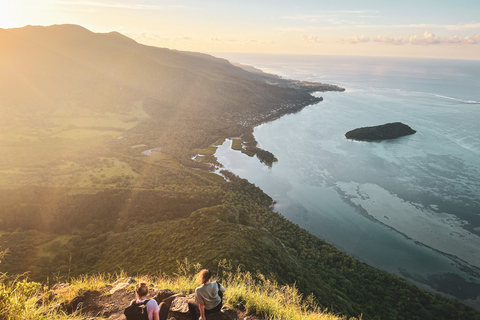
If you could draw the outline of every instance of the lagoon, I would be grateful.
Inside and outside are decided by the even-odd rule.
[[[229,139],[217,149],[216,156],[225,168],[257,185],[276,201],[274,209],[292,221],[342,250],[375,267],[403,277],[427,290],[455,297],[479,309],[480,303],[480,220],[480,101],[479,87],[480,61],[471,61],[354,57],[251,55],[223,56],[231,61],[253,65],[263,70],[289,78],[335,84],[346,88],[346,92],[323,92],[324,101],[307,107],[299,112],[256,127],[254,134],[261,147],[275,154],[280,161],[269,168],[258,161],[230,148]],[[399,121],[418,131],[413,135],[381,142],[359,142],[345,139],[344,133],[355,128]]]

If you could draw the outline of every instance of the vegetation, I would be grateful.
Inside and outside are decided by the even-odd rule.
[[[355,129],[350,131],[345,134],[345,138],[349,139],[363,141],[376,141],[390,139],[394,139],[399,137],[416,133],[416,131],[412,129],[408,126],[402,123],[398,122],[397,122],[371,127],[364,127]]]
[[[0,278],[0,319],[83,319],[82,315],[74,313],[70,314],[58,306],[66,305],[76,297],[89,290],[94,290],[107,292],[113,284],[125,282],[128,278],[124,272],[116,274],[99,274],[70,279],[68,283],[60,285],[47,286],[20,278],[10,279],[5,276]],[[319,308],[311,296],[304,298],[294,286],[281,286],[274,280],[267,279],[263,274],[252,275],[251,273],[238,270],[232,272],[225,262],[220,263],[221,276],[218,280],[229,290],[224,297],[224,304],[232,309],[240,309],[250,313],[256,313],[267,319],[277,319],[338,320],[346,318],[334,315]],[[145,281],[155,288],[167,288],[175,292],[191,294],[198,284],[194,281],[193,270],[197,270],[199,265],[192,266],[186,262],[180,264],[177,275],[164,275],[157,277],[141,276],[137,277],[137,281]],[[132,284],[125,289],[133,293],[134,285]],[[123,308],[119,308],[119,312],[123,312]]]
[[[129,274],[161,276],[177,271],[177,260],[185,259],[219,271],[218,263],[226,259],[246,272],[265,274],[263,285],[276,287],[269,294],[280,296],[282,291],[295,292],[292,285],[308,297],[313,293],[318,306],[346,316],[378,319],[480,319],[479,313],[457,301],[426,293],[409,283],[358,261],[295,225],[270,209],[273,200],[254,185],[226,171],[219,175],[208,171],[219,165],[213,158],[215,142],[231,136],[243,136],[242,151],[255,153],[260,160],[270,165],[276,160],[272,154],[258,148],[252,133],[252,126],[301,109],[305,105],[321,100],[309,95],[315,86],[247,72],[219,59],[204,55],[142,46],[117,34],[94,34],[75,26],[56,26],[48,28],[36,27],[0,31],[6,50],[0,51],[0,59],[10,67],[0,74],[0,153],[0,248],[8,248],[0,266],[4,299],[22,300],[25,306],[35,308],[32,298],[44,286],[16,280],[18,274],[28,273],[30,279],[48,284],[54,281],[70,281],[71,277],[90,280],[84,275],[111,274],[124,270]],[[264,307],[247,301],[247,292],[253,296],[264,294],[253,287],[232,292],[231,303],[262,311],[265,315],[278,313],[272,302]],[[7,310],[21,319],[24,311]],[[41,309],[36,315],[41,319],[48,310]],[[24,85],[23,78],[36,86]],[[199,153],[203,161],[194,160]],[[325,85],[324,89],[339,90]]]

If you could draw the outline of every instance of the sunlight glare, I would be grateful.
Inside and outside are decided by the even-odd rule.
[[[18,8],[18,0],[17,3],[13,0],[0,0],[0,28],[11,28],[17,26],[15,19],[17,15],[16,11]]]

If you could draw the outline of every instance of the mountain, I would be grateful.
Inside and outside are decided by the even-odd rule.
[[[0,30],[2,72],[0,80],[1,87],[2,109],[15,106],[25,110],[41,112],[80,108],[104,112],[127,112],[138,102],[152,118],[170,118],[174,117],[192,119],[217,117],[222,120],[240,118],[244,120],[254,117],[256,112],[268,112],[287,102],[294,102],[313,98],[301,91],[271,85],[259,80],[259,76],[234,66],[227,61],[203,54],[177,51],[141,45],[132,40],[117,33],[96,34],[73,24],[47,27],[27,27],[19,29]]]
[[[203,54],[144,46],[118,33],[97,34],[73,25],[0,30],[0,252],[8,249],[0,264],[0,272],[12,275],[27,273],[30,278],[47,283],[67,281],[73,276],[124,271],[129,274],[170,275],[178,271],[178,261],[188,261],[219,271],[218,264],[225,260],[244,271],[264,273],[266,280],[296,285],[304,295],[314,294],[316,303],[337,313],[356,317],[363,313],[363,319],[480,319],[479,313],[457,301],[429,294],[403,280],[373,268],[349,256],[292,223],[270,209],[273,200],[252,184],[226,171],[217,174],[208,170],[218,166],[213,155],[217,144],[227,137],[242,136],[239,149],[253,154],[258,151],[251,131],[253,126],[322,100],[309,94],[314,91],[343,90],[334,86],[289,80],[232,65],[228,61]]]
[[[61,127],[71,130],[68,125],[91,130],[92,127],[118,129],[118,121],[122,121],[120,128],[133,128],[141,120],[143,125],[131,131],[133,136],[125,135],[125,139],[134,139],[139,135],[148,136],[151,147],[161,147],[183,161],[187,161],[192,157],[192,148],[207,147],[221,137],[239,135],[250,130],[252,126],[285,113],[297,111],[304,106],[319,100],[308,93],[319,88],[309,87],[300,91],[297,82],[281,80],[282,86],[268,83],[274,77],[252,73],[231,64],[227,61],[204,54],[178,51],[141,45],[119,33],[95,34],[77,25],[57,25],[48,27],[28,26],[23,28],[0,30],[1,51],[0,98],[2,102],[0,106],[2,128],[16,129],[19,125],[29,128]],[[76,116],[77,122],[60,118],[72,114]],[[152,127],[156,128],[154,137],[151,131]],[[162,140],[163,144],[158,146],[157,139]],[[182,141],[182,146],[171,141]],[[332,86],[326,90],[338,90]],[[111,121],[114,113],[116,121]]]

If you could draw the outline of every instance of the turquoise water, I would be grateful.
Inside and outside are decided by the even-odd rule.
[[[317,236],[371,265],[406,278],[425,289],[456,297],[478,308],[480,303],[474,301],[480,292],[480,138],[480,61],[470,61],[351,57],[252,55],[224,55],[228,60],[256,66],[263,70],[288,78],[337,84],[347,89],[341,93],[329,92],[320,94],[325,101],[256,128],[254,134],[261,147],[274,153],[279,160],[270,170],[259,161],[231,149],[229,140],[217,150],[216,156],[227,169],[259,186],[277,202],[274,209]],[[402,122],[417,130],[416,134],[394,140],[372,143],[351,141],[344,138],[346,132],[358,127],[377,125],[397,121]]]

